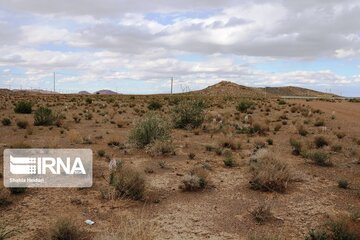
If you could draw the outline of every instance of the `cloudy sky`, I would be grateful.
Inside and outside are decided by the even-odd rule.
[[[53,72],[56,72],[57,90],[64,92],[75,92],[81,90],[95,91],[101,89],[110,89],[125,93],[161,93],[169,91],[170,77],[174,77],[176,92],[199,89],[223,80],[233,81],[244,85],[260,87],[294,85],[350,96],[360,96],[360,1],[356,0],[249,0],[245,1],[193,0],[183,0],[179,1],[159,0],[148,1],[140,0],[85,0],[63,1],[39,0],[0,0],[0,88],[31,88],[52,89]]]

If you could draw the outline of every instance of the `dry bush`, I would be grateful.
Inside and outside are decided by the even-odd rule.
[[[70,130],[67,135],[69,140],[72,144],[77,144],[82,142],[82,138],[79,133],[80,132],[78,132],[75,130]]]
[[[253,156],[250,163],[250,167],[252,175],[250,183],[252,189],[264,191],[268,191],[285,192],[288,184],[292,179],[292,174],[288,165],[283,161],[279,159],[265,150],[266,149],[261,149]]]
[[[10,224],[3,222],[1,218],[0,221],[0,240],[10,239],[11,238],[15,236],[18,232],[16,229],[10,227]]]
[[[26,129],[29,125],[28,121],[24,120],[21,120],[17,121],[17,126],[21,129]]]
[[[167,141],[157,140],[147,146],[146,148],[146,152],[152,156],[168,156],[175,155],[175,148],[172,141]]]
[[[271,209],[270,205],[266,204],[263,203],[258,206],[251,211],[251,214],[256,222],[262,224],[271,219],[273,215],[271,211]]]
[[[328,167],[329,166],[333,166],[333,164],[330,159],[329,155],[324,151],[318,150],[311,150],[313,151],[309,151],[303,154],[304,157],[309,159],[313,161],[316,165]]]
[[[143,219],[136,220],[132,220],[124,219],[118,224],[116,230],[110,230],[106,232],[98,234],[95,236],[94,240],[152,240],[156,239],[156,229],[155,225]]]
[[[143,177],[139,172],[128,166],[122,166],[122,165],[112,170],[110,176],[110,184],[115,188],[117,197],[127,197],[135,200],[139,200],[143,199],[144,194],[145,190],[145,181]]]
[[[189,172],[189,174],[185,175],[183,181],[182,180],[183,185],[179,187],[185,191],[197,191],[205,188],[208,184],[208,176],[207,172],[204,168],[196,167]]]
[[[326,222],[321,225],[316,229],[310,230],[308,234],[305,238],[305,240],[356,240],[360,239],[360,223],[357,219],[353,219],[349,216],[342,215],[336,216],[331,218]]]
[[[298,129],[298,133],[302,136],[304,136],[308,135],[308,132],[304,126],[305,125],[299,125],[297,131]]]
[[[39,231],[35,237],[35,239],[41,240],[45,239],[58,240],[90,240],[91,238],[89,233],[79,228],[80,227],[74,224],[72,219],[68,218],[60,218],[49,228],[45,230],[41,231]]]
[[[233,150],[237,150],[241,148],[241,146],[240,142],[236,141],[231,137],[222,137],[219,142],[219,147],[224,148],[232,149]]]

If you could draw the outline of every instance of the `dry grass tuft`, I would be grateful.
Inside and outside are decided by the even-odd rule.
[[[287,188],[288,183],[292,180],[292,174],[288,165],[288,164],[268,152],[264,149],[261,149],[253,156],[250,165],[252,176],[250,183],[252,189],[264,191],[268,191],[285,192]]]

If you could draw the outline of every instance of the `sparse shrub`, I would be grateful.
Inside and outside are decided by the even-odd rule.
[[[88,98],[85,99],[85,102],[88,104],[92,104],[93,100],[92,99],[88,97]]]
[[[251,211],[251,214],[256,222],[262,224],[271,219],[272,218],[272,214],[270,206],[266,204],[262,204],[258,206]]]
[[[292,151],[293,155],[300,155],[300,154],[302,150],[302,143],[299,141],[293,138],[290,139],[290,144],[292,147]]]
[[[17,126],[22,129],[26,129],[28,127],[29,123],[25,120],[21,120],[17,121]]]
[[[347,135],[343,132],[338,132],[334,135],[336,135],[338,139],[342,139]]]
[[[175,155],[175,148],[172,142],[172,141],[155,140],[153,143],[149,144],[146,148],[146,152],[150,154],[152,156],[166,156]]]
[[[226,148],[234,150],[237,150],[241,148],[241,146],[239,142],[234,142],[236,141],[232,138],[222,138],[219,142],[219,146],[222,148]]]
[[[314,124],[315,127],[324,126],[325,126],[325,121],[322,119],[317,119]]]
[[[281,129],[282,125],[281,124],[278,124],[274,127],[274,131],[277,132]]]
[[[250,133],[254,134],[265,135],[269,131],[269,127],[265,125],[258,123],[254,123],[253,127],[251,128]]]
[[[197,191],[203,189],[207,186],[208,183],[207,178],[207,173],[205,169],[201,168],[195,168],[191,170],[189,174],[185,175],[183,181],[182,180],[183,186],[180,187],[185,191]]]
[[[339,144],[334,144],[336,145],[331,146],[331,150],[334,152],[341,152],[342,148],[343,147]]]
[[[0,219],[0,240],[10,239],[11,238],[15,236],[18,231],[15,229],[10,229],[8,224],[7,224]]]
[[[203,102],[201,101],[193,100],[189,100],[187,101],[182,101],[177,105],[175,107],[173,111],[173,119],[175,128],[182,128],[180,129],[189,128],[196,128],[200,126],[203,122],[204,120],[204,109],[205,107]]]
[[[210,152],[215,150],[215,147],[211,145],[208,144],[206,145],[205,146],[206,151],[209,151]]]
[[[129,140],[130,142],[135,144],[138,147],[142,148],[151,143],[157,140],[166,140],[170,139],[170,131],[169,124],[163,119],[158,115],[151,113],[144,116],[141,120],[137,122],[133,129],[130,131]]]
[[[225,167],[235,167],[237,164],[234,158],[233,157],[231,150],[227,149],[224,153],[225,159],[223,160]]]
[[[273,139],[269,138],[265,141],[267,141],[268,145],[273,145]]]
[[[278,99],[278,104],[281,105],[285,105],[286,103],[286,101],[282,99],[280,99],[279,101]]]
[[[349,185],[348,181],[344,179],[342,179],[338,181],[338,187],[340,188],[347,189]]]
[[[160,160],[162,161],[158,161],[160,162],[158,163],[161,169],[162,167],[162,169],[166,168],[166,162],[164,160]]]
[[[151,110],[158,110],[162,108],[162,104],[160,102],[153,100],[148,104],[148,109]]]
[[[196,155],[195,153],[191,152],[188,154],[188,158],[191,160],[195,159]]]
[[[156,226],[152,223],[144,219],[129,219],[126,217],[122,218],[118,224],[117,228],[113,230],[103,231],[100,233],[96,234],[94,240],[153,240],[157,239],[156,236]]]
[[[325,146],[328,146],[329,143],[328,142],[325,138],[326,137],[321,136],[317,136],[316,138],[315,136],[314,143],[316,147],[317,148],[321,148]]]
[[[34,114],[34,125],[37,126],[48,126],[53,124],[55,119],[55,117],[51,109],[45,107],[41,107],[37,109]]]
[[[305,136],[309,133],[308,132],[304,126],[302,125],[301,124],[298,128],[298,132],[301,136]]]
[[[16,103],[14,110],[15,113],[30,114],[32,111],[32,103],[30,102],[24,101],[20,101]]]
[[[313,161],[316,164],[320,166],[331,166],[333,165],[331,161],[330,160],[329,156],[326,152],[322,151],[317,151],[313,150],[315,151],[311,151],[306,154],[306,157]]]
[[[10,205],[12,203],[10,199],[10,195],[9,191],[5,188],[2,188],[1,186],[0,191],[0,207],[4,207]],[[0,240],[1,240],[1,238],[0,236]],[[1,236],[1,233],[0,235]]]
[[[325,232],[327,231],[321,230],[315,230],[313,229],[309,231],[309,232],[305,238],[305,240],[330,240],[330,236]]]
[[[97,155],[100,157],[104,157],[106,153],[105,150],[98,150]]]
[[[117,197],[128,197],[135,200],[140,200],[143,198],[145,190],[145,181],[141,174],[133,169],[127,166],[120,166],[113,170],[110,175],[110,184],[114,187],[116,191]]]
[[[268,191],[285,192],[288,184],[292,180],[290,168],[285,162],[280,160],[273,155],[269,153],[264,149],[258,151],[252,159],[250,163],[252,177],[250,181],[251,188],[255,190]]]
[[[3,126],[7,126],[11,125],[11,120],[8,118],[3,118],[1,122],[2,122]]]
[[[240,101],[236,107],[237,111],[244,113],[247,112],[248,109],[252,107],[255,103],[249,100],[244,100]]]
[[[70,240],[74,239],[79,240],[85,240],[89,238],[89,234],[84,231],[82,231],[79,227],[75,225],[71,219],[66,218],[62,218],[62,219],[57,220],[55,224],[50,228],[48,233],[44,236],[46,239],[57,240]]]

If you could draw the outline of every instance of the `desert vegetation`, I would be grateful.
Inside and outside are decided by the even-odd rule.
[[[22,95],[2,93],[0,97],[1,107],[0,145],[2,152],[6,148],[89,148],[93,151],[94,183],[91,188],[79,189],[54,189],[0,188],[0,217],[6,226],[0,229],[0,233],[12,239],[198,239],[358,239],[358,217],[353,209],[360,208],[359,202],[360,180],[358,174],[360,166],[360,133],[358,103],[343,101],[336,103],[319,100],[284,100],[276,98],[267,98],[202,94],[156,95],[152,96],[102,95],[56,95],[34,94]],[[345,217],[328,218],[331,214],[349,212]],[[83,222],[89,218],[96,223],[90,226]],[[1,169],[0,176],[1,184],[3,175]]]

